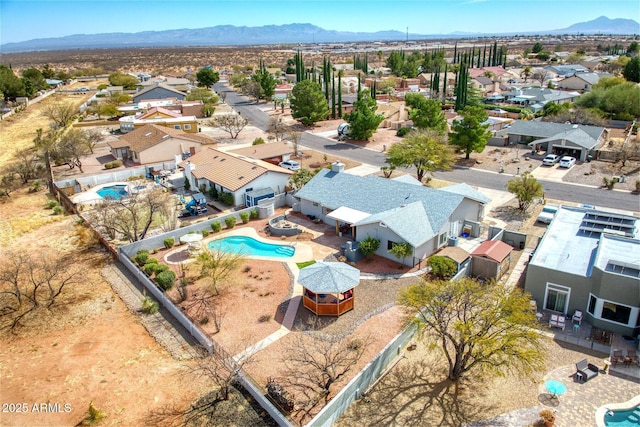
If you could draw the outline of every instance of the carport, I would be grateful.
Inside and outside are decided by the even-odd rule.
[[[569,131],[554,135],[550,137],[540,139],[530,142],[528,145],[532,147],[539,146],[549,154],[568,155],[574,157],[579,161],[583,161],[587,160],[587,155],[598,146],[598,142],[583,130],[578,128],[574,128]]]

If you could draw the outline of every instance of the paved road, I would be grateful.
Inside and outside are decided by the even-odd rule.
[[[640,211],[640,199],[637,195],[621,191],[614,191],[566,183],[539,180],[543,185],[544,191],[547,198],[631,211]],[[304,132],[301,138],[300,145],[315,150],[338,156],[361,163],[377,166],[385,165],[385,157],[383,153],[346,143],[339,143],[320,136]],[[481,187],[506,191],[506,184],[513,176],[466,168],[455,168],[447,172],[439,172],[434,175],[438,178],[454,182],[465,182]],[[246,97],[238,94],[227,87],[225,83],[218,82],[214,87],[218,93],[226,92],[226,103],[231,106],[255,126],[264,130],[268,127],[269,115],[259,110],[258,106]]]

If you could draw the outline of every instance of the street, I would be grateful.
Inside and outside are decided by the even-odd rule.
[[[616,191],[573,184],[538,180],[542,183],[546,198],[570,202],[631,211],[640,211],[640,198],[637,194],[621,191]],[[338,142],[306,132],[301,137],[300,145],[314,150],[341,157],[361,163],[376,166],[385,166],[385,154],[343,142]],[[455,167],[450,171],[434,173],[436,178],[458,183],[464,182],[474,186],[506,191],[506,184],[513,176],[472,169]],[[235,92],[224,83],[219,82],[213,87],[219,94],[224,93],[226,97],[226,103],[237,111],[253,125],[263,130],[268,128],[269,116],[260,110],[257,105],[244,96]],[[405,171],[412,173],[411,168]]]

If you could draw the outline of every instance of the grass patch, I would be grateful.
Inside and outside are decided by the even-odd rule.
[[[309,261],[297,263],[295,264],[297,265],[299,269],[303,269],[303,268],[311,265],[316,263],[316,261],[314,260],[310,260],[312,261]]]

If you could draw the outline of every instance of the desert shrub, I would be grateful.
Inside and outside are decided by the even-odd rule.
[[[361,251],[365,257],[370,259],[373,254],[379,249],[380,244],[380,240],[375,238],[371,236],[368,236],[360,242],[359,246]]]
[[[264,323],[269,321],[270,319],[271,321],[271,315],[267,314],[262,314],[264,315],[259,316],[258,320],[260,323]]]
[[[234,216],[230,216],[226,218],[225,219],[225,223],[227,228],[233,228],[236,224],[237,221],[235,217]]]
[[[427,264],[432,270],[432,274],[439,278],[444,279],[449,279],[455,275],[457,271],[457,267],[454,261],[447,257],[435,255],[428,259]]]
[[[248,223],[250,218],[250,214],[247,212],[241,212],[240,215],[241,220],[243,224],[247,224]]]
[[[402,127],[398,129],[396,133],[396,136],[401,137],[403,137],[407,135],[412,129],[409,127]]]
[[[209,230],[202,230],[201,233],[204,236],[202,237],[207,237],[209,234],[210,233]]]
[[[165,239],[164,239],[163,243],[165,248],[169,249],[173,247],[175,242],[174,238],[170,237]]]
[[[109,162],[104,164],[105,169],[111,169],[116,168],[122,166],[122,161],[120,160],[114,160],[116,161]]]
[[[228,206],[233,206],[234,202],[234,199],[232,194],[227,192],[221,192],[219,195],[219,201]]]
[[[157,303],[153,301],[150,297],[146,296],[143,300],[142,305],[142,312],[146,314],[154,314],[158,311],[159,307]]]
[[[147,262],[142,268],[145,273],[149,276],[153,275],[155,273],[158,266],[159,265],[156,259],[156,262],[152,262],[153,258],[150,258]]]
[[[42,188],[42,182],[39,180],[35,180],[32,185],[29,189],[29,193],[37,192],[41,190]]]
[[[254,220],[259,218],[259,211],[256,209],[252,209],[250,213],[250,217],[253,221]]]
[[[363,341],[360,339],[353,339],[348,343],[347,348],[352,351],[359,351],[364,345],[364,341]]]
[[[209,323],[209,318],[208,316],[204,316],[204,317],[200,319],[199,323],[202,325],[205,325]]]
[[[84,418],[78,425],[93,425],[98,424],[106,417],[106,413],[100,410],[94,406],[93,402],[90,402],[89,408]]]
[[[134,260],[138,265],[139,266],[144,266],[146,263],[149,257],[149,251],[147,250],[141,250],[137,252],[135,258],[134,256]]]
[[[258,145],[265,144],[264,138],[258,137],[256,138],[255,138],[252,144],[253,145]]]
[[[171,289],[175,283],[176,275],[173,271],[167,269],[167,270],[163,271],[156,275],[156,281],[159,287],[165,291]]]
[[[639,179],[635,181],[635,192],[640,193],[640,179]]]
[[[64,214],[64,208],[62,206],[58,205],[53,208],[53,214],[56,215],[60,215]]]
[[[216,221],[211,223],[211,228],[214,233],[216,233],[220,231],[221,229],[221,223],[218,221]]]
[[[55,200],[49,200],[46,205],[46,209],[52,209],[58,206],[58,202]]]

